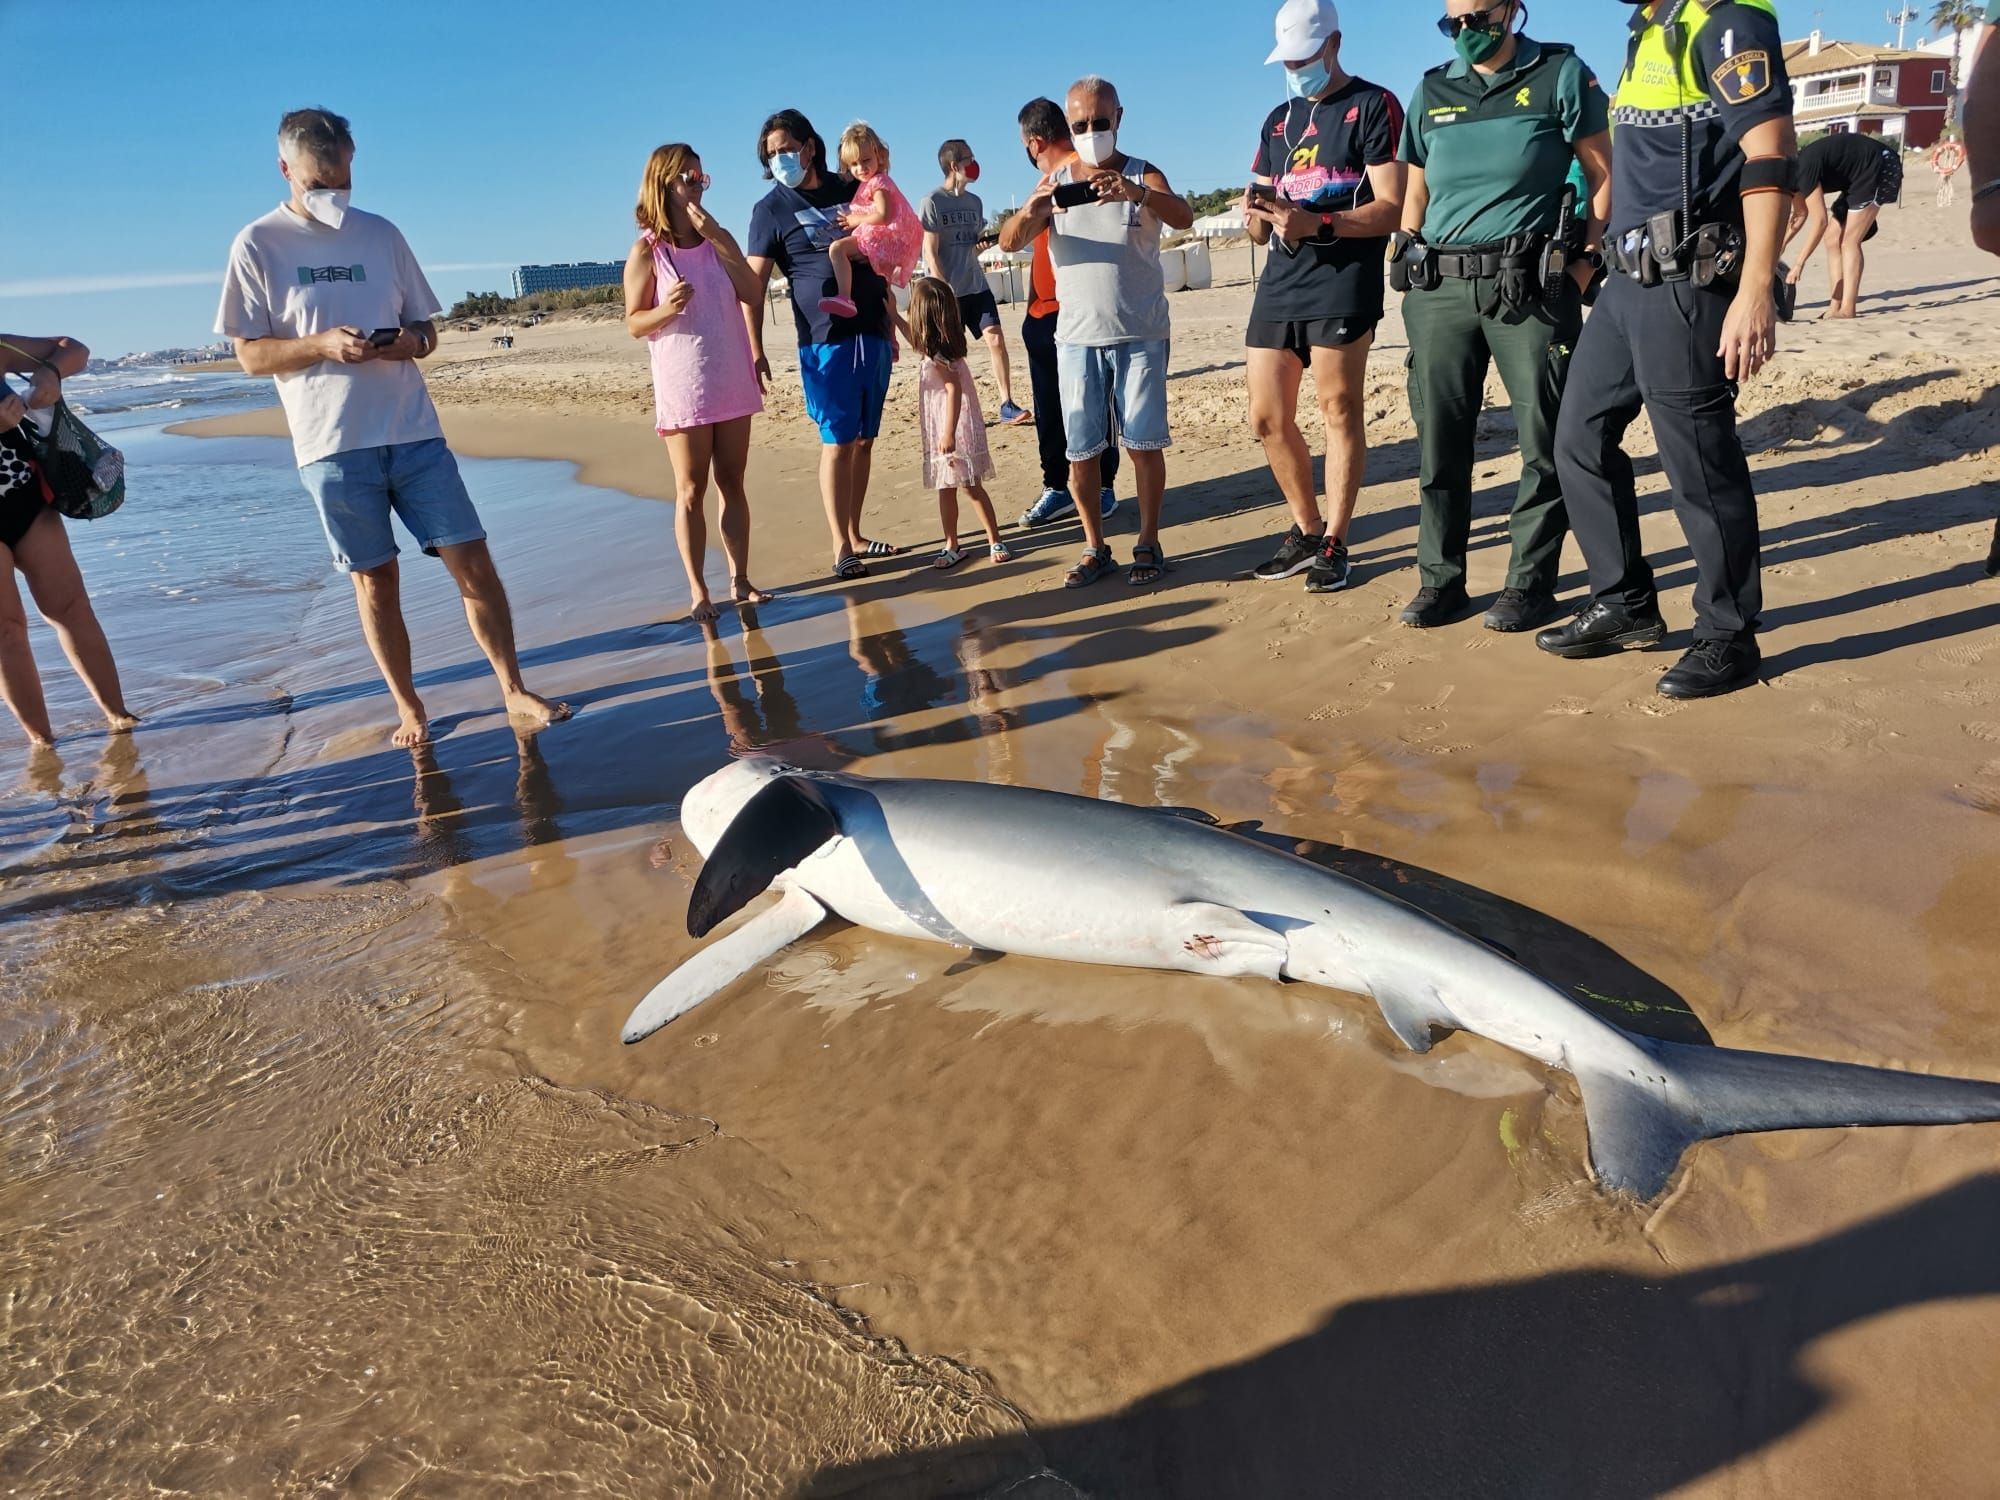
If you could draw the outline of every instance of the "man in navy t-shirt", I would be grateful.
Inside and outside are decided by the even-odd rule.
[[[781,110],[766,120],[758,140],[758,158],[774,187],[754,208],[745,250],[750,267],[766,287],[774,266],[787,276],[799,346],[800,369],[807,415],[819,426],[823,446],[819,479],[835,556],[834,573],[843,580],[867,576],[863,556],[891,556],[897,549],[862,536],[860,516],[891,372],[886,283],[862,260],[854,262],[853,298],[859,311],[852,318],[823,313],[819,302],[837,291],[827,248],[844,233],[835,216],[852,201],[855,186],[827,168],[824,142],[797,110]],[[745,308],[759,382],[768,380],[770,369],[764,342],[765,300]]]

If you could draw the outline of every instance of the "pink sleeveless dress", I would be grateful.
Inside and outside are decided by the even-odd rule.
[[[672,246],[666,239],[655,237],[652,246],[658,307],[674,282],[685,278],[693,289],[691,300],[680,312],[649,336],[651,368],[656,398],[656,431],[663,434],[730,421],[764,410],[740,302],[714,247],[705,242],[688,249]]]
[[[887,223],[860,225],[850,231],[876,272],[896,288],[908,287],[921,254],[923,229],[916,212],[889,176],[885,172],[861,181],[851,205],[856,210],[868,210],[877,191],[887,194],[891,215]]]
[[[919,370],[919,427],[924,450],[924,487],[934,490],[957,489],[992,478],[996,469],[990,453],[978,392],[967,362],[924,358]],[[954,384],[961,394],[955,454],[949,458],[937,451],[948,413],[948,394]]]

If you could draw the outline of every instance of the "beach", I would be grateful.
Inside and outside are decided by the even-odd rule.
[[[576,706],[576,719],[524,740],[507,723],[442,572],[405,549],[407,607],[436,745],[405,753],[267,403],[133,439],[134,498],[76,543],[145,729],[106,740],[40,631],[63,749],[55,763],[0,743],[0,1266],[7,1289],[0,1481],[10,1494],[1772,1495],[1992,1492],[2000,1394],[2000,1126],[1776,1133],[1701,1144],[1661,1203],[1614,1201],[1587,1181],[1583,1114],[1571,1081],[1466,1034],[1406,1054],[1364,1000],[1313,989],[974,956],[831,924],[642,1045],[618,1039],[637,998],[698,947],[682,924],[699,858],[676,821],[682,795],[732,754],[763,749],[806,767],[985,780],[1207,812],[1444,916],[1635,1031],[2000,1080],[2000,581],[1981,577],[2000,494],[2000,271],[1915,176],[1870,251],[1861,318],[1823,326],[1824,262],[1739,410],[1764,517],[1766,682],[1722,700],[1676,705],[1652,691],[1687,639],[1692,569],[1643,420],[1632,431],[1670,637],[1661,651],[1570,663],[1477,625],[1413,632],[1416,450],[1393,311],[1369,365],[1370,470],[1352,535],[1355,587],[1327,598],[1247,578],[1285,524],[1243,397],[1243,252],[1218,252],[1215,288],[1176,294],[1164,585],[1063,590],[1075,524],[1018,533],[1019,560],[931,574],[937,509],[918,483],[913,359],[898,367],[867,509],[869,533],[912,549],[857,585],[833,583],[794,365],[782,359],[752,455],[757,581],[780,596],[705,633],[689,623],[643,351],[614,319],[450,335],[424,370],[493,537],[533,687]],[[1498,590],[1516,467],[1504,400],[1482,420],[1471,592]],[[147,467],[217,474],[214,507],[170,526],[147,514]],[[1032,429],[992,429],[998,507],[1016,516],[1039,489]],[[1111,542],[1123,559],[1133,526],[1129,476]]]

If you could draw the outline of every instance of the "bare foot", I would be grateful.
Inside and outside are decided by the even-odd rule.
[[[1829,308],[1822,316],[1822,320],[1853,320],[1856,315],[1851,312],[1843,312]]]
[[[429,725],[421,706],[401,712],[397,727],[392,732],[392,746],[410,749],[429,744],[431,739]]]
[[[720,613],[708,596],[702,595],[692,602],[689,618],[696,623],[715,621]]]
[[[56,746],[53,738],[30,730],[27,736],[31,750],[37,754],[53,751]]]
[[[115,734],[129,733],[141,723],[140,717],[126,709],[113,713],[107,713],[106,718],[110,733]]]
[[[526,690],[506,696],[506,707],[510,716],[524,721],[535,728],[544,728],[572,717],[573,711],[570,705],[564,702],[553,702]]]
[[[758,588],[746,578],[733,579],[732,592],[733,600],[738,604],[759,604],[771,602],[776,597],[773,593]]]

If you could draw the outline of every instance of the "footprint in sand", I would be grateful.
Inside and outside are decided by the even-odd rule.
[[[1353,713],[1358,705],[1328,703],[1314,710],[1307,716],[1310,722],[1326,722]]]
[[[1547,709],[1548,713],[1572,716],[1588,715],[1591,711],[1588,701],[1579,697],[1565,696],[1557,700]]]
[[[1978,648],[1961,643],[1941,648],[1936,654],[1936,660],[1958,666],[1977,666],[1983,661],[1983,654]]]
[[[1478,636],[1468,639],[1464,644],[1464,649],[1468,651],[1479,651],[1487,649],[1493,644],[1493,635],[1487,632],[1483,632]]]
[[[1971,722],[1961,725],[1962,731],[1972,738],[1989,743],[2000,743],[2000,724],[1985,722]]]

